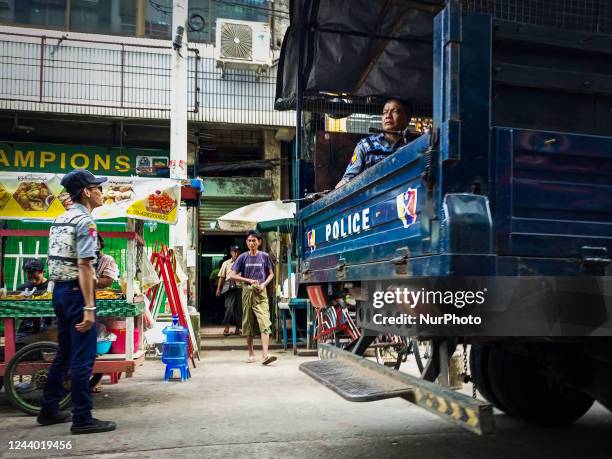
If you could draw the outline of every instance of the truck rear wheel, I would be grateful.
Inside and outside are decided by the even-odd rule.
[[[489,375],[489,368],[488,364],[490,345],[472,344],[470,351],[470,372],[473,383],[482,396],[494,406],[500,410],[508,413],[508,409],[502,404],[492,391]]]
[[[493,395],[505,409],[510,414],[536,424],[546,426],[561,426],[570,424],[578,419],[587,412],[594,402],[593,398],[573,388],[564,385],[551,375],[543,373],[541,368],[535,361],[524,355],[512,352],[499,346],[489,346],[488,371],[489,387]]]

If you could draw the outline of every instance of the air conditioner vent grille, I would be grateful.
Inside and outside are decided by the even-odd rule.
[[[252,29],[249,25],[230,23],[223,23],[221,31],[220,58],[237,59],[248,61],[252,61],[253,57]]]

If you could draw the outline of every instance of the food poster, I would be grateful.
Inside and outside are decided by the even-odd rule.
[[[127,217],[144,220],[156,221],[164,223],[175,224],[177,220],[177,208],[180,203],[180,184],[176,181],[168,179],[155,179],[157,180],[138,178],[109,177],[108,181],[103,184],[103,206],[94,210],[92,216],[96,219],[104,219],[120,217]]]
[[[65,211],[61,201],[63,188],[60,184],[60,177],[56,174],[36,173],[32,174],[0,173],[0,219],[54,219]]]
[[[177,220],[177,208],[180,203],[180,182],[168,179],[155,179],[120,177],[108,177],[108,181],[102,184],[103,190],[103,206],[93,210],[93,217],[100,220],[120,217],[124,217],[175,224]],[[65,211],[65,205],[69,204],[69,196],[60,184],[63,175],[38,173],[32,174],[0,173],[0,219],[11,220],[28,219],[53,220]]]

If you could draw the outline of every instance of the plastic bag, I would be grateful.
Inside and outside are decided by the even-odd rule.
[[[178,285],[182,284],[188,280],[187,276],[184,272],[179,263],[177,263],[176,266],[175,273],[176,271],[176,276],[178,280]]]
[[[149,259],[145,256],[143,257],[142,270],[142,279],[141,283],[142,287],[145,292],[156,285],[160,283],[159,277]]]
[[[116,341],[117,337],[114,333],[108,331],[106,327],[103,323],[98,322],[97,327],[97,341],[109,341],[113,342]]]
[[[155,319],[152,314],[150,310],[150,303],[149,299],[145,296],[143,298],[144,303],[143,320],[143,326],[144,330],[148,330],[154,327],[155,325]]]
[[[170,250],[171,263],[173,268],[176,281],[177,285],[181,285],[189,279],[183,270],[179,261],[179,257],[177,255],[174,250]]]

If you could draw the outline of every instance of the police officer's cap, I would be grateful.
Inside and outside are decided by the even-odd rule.
[[[37,259],[28,259],[28,260],[24,262],[23,269],[25,272],[42,271],[44,270],[44,267],[43,262]]]
[[[72,197],[78,196],[82,190],[88,187],[99,185],[107,181],[107,177],[97,177],[87,170],[83,169],[75,169],[64,176],[60,183]]]

